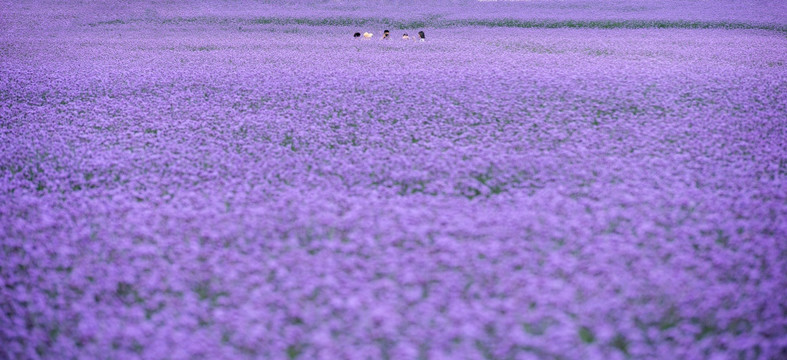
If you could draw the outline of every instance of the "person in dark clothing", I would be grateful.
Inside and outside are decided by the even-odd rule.
[[[390,39],[389,34],[390,36],[390,34],[389,30],[384,30],[383,38],[384,40],[386,39]]]
[[[361,34],[362,33],[357,32],[352,36],[355,38],[360,38]]]

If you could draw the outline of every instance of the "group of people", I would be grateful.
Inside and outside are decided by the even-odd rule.
[[[360,32],[356,32],[353,36],[355,38],[371,39],[373,37],[373,33],[365,32],[362,35]],[[383,34],[382,39],[385,40],[391,39],[390,32],[389,30],[384,30]],[[424,31],[419,31],[417,40],[421,41],[425,41],[425,35]],[[405,32],[402,36],[402,40],[410,40],[410,36]]]

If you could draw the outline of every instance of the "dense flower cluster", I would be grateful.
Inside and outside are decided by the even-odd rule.
[[[57,31],[5,28],[0,44],[0,358],[323,359],[779,358],[787,356],[787,41],[781,32],[758,30],[620,29],[530,29],[470,26],[427,29],[427,42],[352,40],[353,31],[383,32],[372,23],[362,28],[263,23],[145,22],[97,25],[78,21],[59,24]]]

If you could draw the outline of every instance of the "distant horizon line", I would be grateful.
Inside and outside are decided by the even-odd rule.
[[[240,18],[224,17],[197,16],[193,17],[178,17],[154,19],[146,18],[117,19],[94,22],[85,24],[90,27],[139,23],[181,24],[186,23],[235,24],[257,25],[262,24],[320,26],[358,26],[381,25],[400,30],[407,30],[425,28],[447,28],[467,26],[515,28],[579,28],[612,29],[620,28],[629,29],[649,28],[662,29],[674,28],[679,29],[742,29],[765,30],[787,32],[787,24],[759,23],[751,23],[735,21],[654,20],[626,19],[577,20],[537,19],[529,20],[509,18],[489,19],[419,20],[398,20],[389,18],[359,17],[260,17]]]

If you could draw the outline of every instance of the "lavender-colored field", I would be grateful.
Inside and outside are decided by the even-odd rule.
[[[4,2],[0,11],[0,359],[785,359],[787,354],[787,5],[778,1],[571,1],[511,2],[363,2],[223,3]],[[425,30],[425,43],[400,38]],[[355,31],[375,33],[370,41],[352,39]],[[392,40],[379,39],[386,27],[392,31]]]

